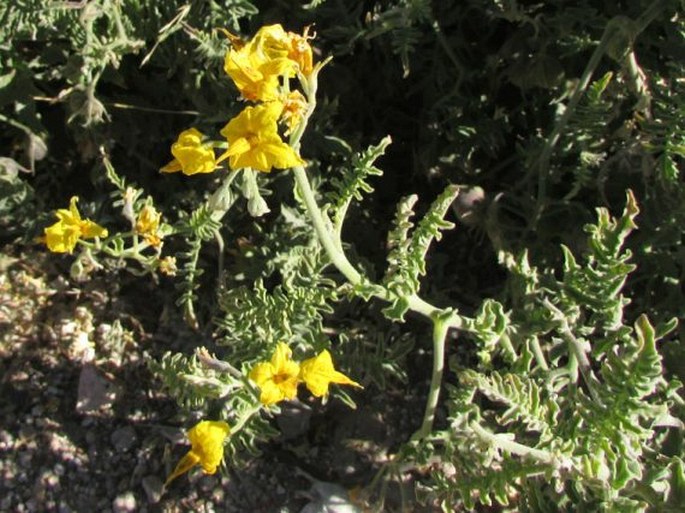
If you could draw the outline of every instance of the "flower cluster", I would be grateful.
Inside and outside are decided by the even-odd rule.
[[[200,131],[194,128],[183,131],[170,149],[174,159],[160,170],[164,172],[181,172],[186,175],[209,173],[218,168],[221,162],[227,159],[231,170],[247,168],[269,173],[273,168],[284,169],[305,164],[295,149],[284,141],[278,131],[279,122],[286,126],[285,135],[293,133],[302,122],[307,108],[307,100],[300,91],[290,89],[290,79],[297,77],[304,85],[316,70],[307,30],[301,35],[285,31],[279,23],[261,28],[249,42],[243,42],[231,34],[232,48],[225,54],[224,70],[233,81],[244,99],[258,104],[246,108],[226,124],[220,132],[226,141],[208,141]],[[217,158],[215,148],[226,147],[226,142],[229,148]]]
[[[269,406],[287,399],[294,399],[297,394],[297,388],[300,383],[304,383],[310,392],[317,397],[326,396],[331,383],[360,387],[362,386],[342,373],[335,370],[330,353],[326,350],[300,364],[292,360],[292,350],[284,343],[279,343],[270,361],[258,363],[249,374],[249,378],[260,387],[260,400],[264,405]]]
[[[327,396],[330,383],[360,387],[362,386],[342,373],[335,370],[330,353],[326,349],[314,357],[299,363],[292,359],[292,350],[284,343],[279,343],[270,361],[257,363],[248,376],[260,387],[260,402],[267,407],[287,399],[294,399],[297,395],[298,384],[303,383],[315,397]],[[214,474],[223,457],[224,443],[231,430],[227,423],[220,421],[202,421],[189,430],[188,437],[191,443],[191,448],[179,462],[167,479],[165,485],[197,465],[201,465],[205,474]]]
[[[68,209],[57,209],[56,216],[58,221],[44,229],[44,235],[39,239],[53,253],[73,253],[78,244],[82,249],[71,267],[71,276],[78,280],[82,279],[93,271],[102,267],[97,258],[99,254],[118,259],[131,259],[141,264],[146,272],[158,272],[172,276],[176,270],[174,257],[161,257],[164,236],[173,232],[173,228],[162,222],[162,215],[154,206],[150,197],[143,202],[137,201],[142,191],[129,187],[125,187],[115,174],[115,183],[121,184],[120,191],[123,205],[121,211],[124,218],[130,223],[131,230],[110,235],[108,230],[91,220],[82,218],[77,206],[78,196],[71,197]],[[87,241],[96,238],[95,243]]]

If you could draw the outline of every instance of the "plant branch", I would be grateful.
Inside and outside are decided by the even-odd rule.
[[[446,337],[450,326],[446,319],[443,319],[438,316],[433,320],[434,324],[433,331],[433,364],[431,381],[422,424],[420,429],[411,438],[417,441],[426,437],[432,431],[436,409],[438,403],[444,368],[444,358]]]
[[[484,442],[508,453],[523,457],[528,457],[543,463],[552,465],[557,468],[568,468],[572,466],[570,461],[563,457],[563,459],[548,451],[533,448],[514,441],[509,434],[496,434],[483,428],[479,423],[474,421],[469,424],[469,428]]]
[[[577,366],[588,388],[590,394],[594,400],[600,403],[600,399],[596,389],[601,386],[598,380],[592,371],[590,362],[582,344],[573,334],[569,326],[564,313],[553,304],[548,299],[544,299],[543,303],[545,307],[551,311],[555,319],[559,324],[559,328],[562,338],[567,344],[571,352],[569,360],[570,362],[574,359]]]

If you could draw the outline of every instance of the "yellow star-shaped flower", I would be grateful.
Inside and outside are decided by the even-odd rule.
[[[222,155],[222,159],[228,157],[231,169],[235,170],[248,167],[259,171],[270,172],[272,168],[284,169],[305,164],[304,160],[287,144],[283,141],[277,131],[277,122],[283,110],[282,102],[273,101],[268,103],[246,108],[221,130],[221,134],[228,140],[229,146],[228,150]]]
[[[181,171],[184,175],[191,175],[203,173],[212,173],[217,167],[218,163],[215,157],[214,150],[210,145],[203,143],[203,134],[195,128],[191,128],[182,132],[178,137],[177,141],[172,144],[171,149],[171,153],[175,158],[160,170],[168,173]]]
[[[188,431],[188,437],[191,443],[191,449],[179,462],[172,473],[165,482],[165,487],[173,480],[197,465],[201,465],[205,474],[214,474],[223,458],[224,442],[226,438],[230,433],[230,427],[226,422],[220,421],[201,421]]]
[[[318,355],[303,362],[301,366],[300,377],[312,394],[317,397],[327,396],[330,383],[345,385],[349,385],[362,388],[359,384],[340,372],[335,370],[330,353],[326,349]]]
[[[270,362],[266,362],[258,363],[249,374],[249,378],[257,384],[261,390],[260,401],[267,406],[277,403],[285,399],[294,399],[297,394],[298,379],[300,368],[298,364],[291,360],[292,351],[286,344],[282,342],[278,344]]]
[[[72,253],[79,239],[85,239],[99,237],[107,237],[108,231],[94,222],[87,219],[82,219],[76,205],[79,198],[75,196],[70,199],[70,204],[69,209],[59,209],[56,213],[58,222],[44,229],[45,241],[50,251],[58,253]]]

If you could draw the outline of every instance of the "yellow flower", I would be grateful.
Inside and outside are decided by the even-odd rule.
[[[307,29],[302,36],[284,30],[280,24],[262,27],[247,44],[233,43],[231,50],[225,56],[224,69],[234,82],[244,98],[253,101],[270,101],[278,99],[279,76],[293,77],[297,70],[307,76],[312,72],[313,66],[312,49],[308,42]]]
[[[107,237],[108,233],[106,229],[87,219],[82,219],[76,205],[79,198],[75,196],[70,199],[70,204],[69,209],[59,209],[56,213],[58,222],[44,229],[45,241],[50,251],[58,253],[72,253],[79,239],[83,239],[99,237]]]
[[[224,69],[234,82],[244,98],[253,101],[268,101],[278,99],[279,76],[291,76],[295,74],[295,63],[288,58],[288,52],[280,41],[287,36],[280,25],[272,25],[261,28],[252,40],[243,45],[234,45],[226,55],[224,65]]]
[[[141,210],[138,216],[135,227],[136,232],[144,237],[144,238],[151,246],[156,247],[161,244],[161,238],[158,232],[161,217],[161,213],[157,212],[153,206],[149,205],[145,205]]]
[[[284,343],[279,343],[272,357],[270,362],[263,362],[256,365],[249,374],[249,378],[257,384],[261,388],[260,400],[264,405],[268,406],[279,402],[285,399],[294,399],[297,394],[298,377],[300,370],[299,364],[291,360],[292,350]]]
[[[280,63],[288,61],[284,60],[274,62],[268,59],[264,59],[258,54],[252,51],[252,45],[247,45],[238,50],[231,49],[225,56],[224,69],[236,85],[243,98],[253,101],[268,101],[276,99],[278,95]]]
[[[209,173],[213,171],[218,167],[213,148],[209,145],[202,143],[203,134],[193,127],[182,132],[175,143],[171,145],[171,152],[175,159],[160,169],[163,172],[175,172],[180,171],[186,175],[192,175],[200,173]]]
[[[263,27],[256,33],[253,42],[254,46],[269,58],[273,60],[287,58],[291,63],[287,66],[283,65],[284,71],[289,76],[294,75],[294,70],[299,69],[301,73],[308,77],[313,68],[313,60],[312,49],[308,42],[308,29],[305,29],[302,36],[291,32],[285,32],[280,24],[276,24]]]
[[[305,76],[309,76],[313,70],[313,58],[312,49],[308,41],[308,29],[306,27],[302,36],[293,33],[289,33],[290,37],[290,45],[288,57],[296,63],[301,73]]]
[[[283,169],[304,164],[300,156],[288,145],[283,141],[277,131],[277,122],[283,109],[283,103],[275,101],[246,108],[221,130],[221,134],[228,139],[229,148],[222,158],[229,157],[229,166],[234,170],[248,167],[265,172],[270,172],[272,167]]]
[[[179,462],[172,473],[165,482],[165,487],[173,480],[198,464],[202,466],[203,470],[206,474],[214,474],[223,458],[224,441],[230,432],[230,428],[226,422],[220,421],[201,421],[188,431],[188,437],[191,443],[191,449]]]
[[[344,385],[350,385],[361,388],[360,385],[345,375],[335,370],[332,361],[330,353],[326,349],[317,356],[304,361],[301,366],[300,377],[305,383],[310,392],[317,397],[327,396],[330,383],[334,383]]]

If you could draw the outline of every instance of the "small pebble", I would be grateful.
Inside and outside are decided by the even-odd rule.
[[[146,495],[148,503],[155,504],[159,502],[161,498],[163,491],[163,484],[161,480],[158,476],[154,475],[147,475],[142,480],[142,485]]]
[[[11,503],[12,503],[13,493],[9,493],[1,499],[0,500],[0,510],[5,511],[9,511]]]
[[[73,511],[69,505],[64,502],[60,501],[59,505],[58,506],[58,513],[72,513],[72,511]]]
[[[127,513],[135,511],[137,508],[136,500],[134,494],[130,491],[122,494],[116,497],[112,504],[112,509],[113,513]]]
[[[33,457],[33,453],[29,452],[23,452],[19,455],[18,459],[19,465],[24,468],[28,468],[31,466],[31,462]]]
[[[46,484],[50,487],[55,487],[59,482],[59,477],[52,473],[48,473],[44,478]]]
[[[137,441],[136,433],[134,428],[130,426],[124,427],[114,431],[111,436],[111,441],[116,450],[120,452],[127,452],[134,446]]]

